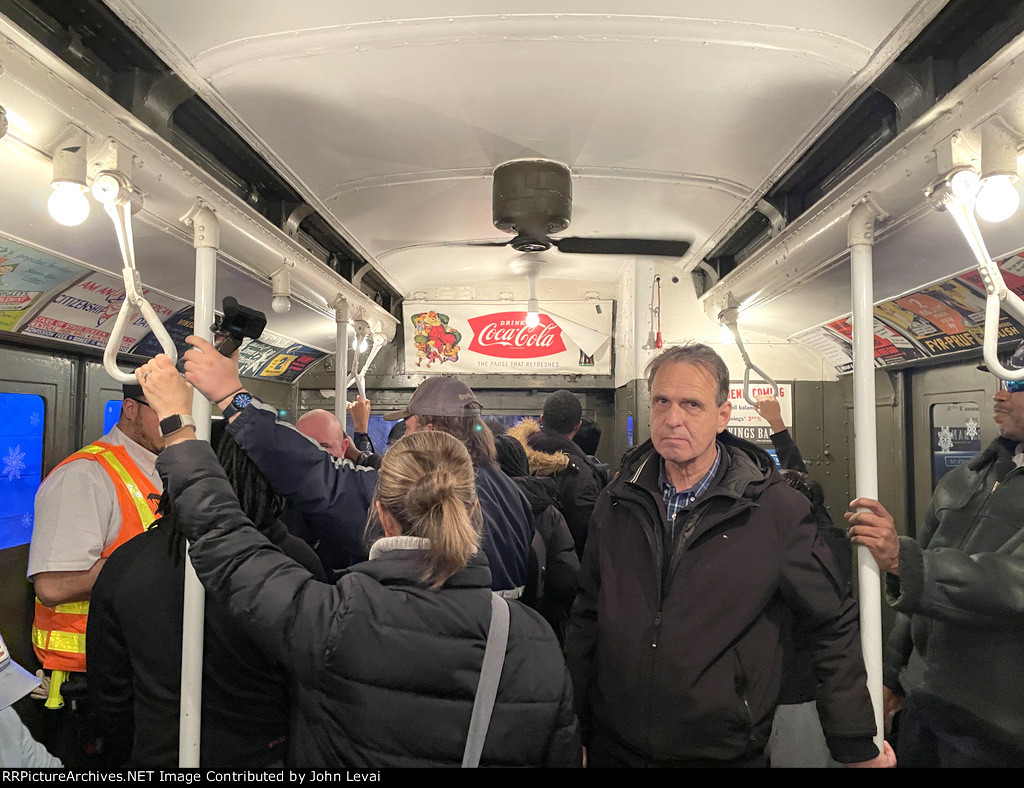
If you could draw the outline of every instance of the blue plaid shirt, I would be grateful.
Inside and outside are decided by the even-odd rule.
[[[716,444],[716,456],[710,469],[698,482],[689,489],[677,491],[668,478],[664,458],[660,459],[659,481],[667,512],[667,521],[669,528],[673,528],[676,516],[684,507],[696,500],[708,490],[713,481],[719,467],[721,458],[721,449]]]

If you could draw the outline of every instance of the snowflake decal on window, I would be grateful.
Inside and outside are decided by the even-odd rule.
[[[40,417],[38,413],[34,412],[29,416],[29,421],[30,425],[34,427],[40,425]]]
[[[10,481],[21,478],[21,472],[27,468],[24,462],[26,456],[25,452],[21,451],[20,445],[8,449],[8,454],[3,459],[3,469],[2,474]]]
[[[942,452],[948,452],[952,449],[953,443],[953,437],[951,429],[946,425],[939,430],[938,439],[938,446]]]
[[[966,421],[965,425],[966,437],[972,440],[978,438],[980,433],[979,428],[980,426],[978,420],[971,418]]]

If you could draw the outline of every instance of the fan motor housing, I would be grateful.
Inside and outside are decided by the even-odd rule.
[[[556,162],[543,160],[517,160],[501,165],[495,169],[493,176],[493,223],[499,230],[524,234],[538,233],[542,235],[559,232],[567,228],[571,220],[572,198],[571,174],[567,167]]]

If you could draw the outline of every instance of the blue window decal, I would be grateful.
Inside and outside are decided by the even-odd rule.
[[[28,543],[31,538],[34,516],[34,498],[41,481],[43,462],[43,438],[45,418],[45,403],[41,396],[29,394],[0,393],[0,410],[5,416],[0,422],[0,508],[0,550]]]
[[[103,425],[103,435],[109,433],[112,427],[116,425],[119,420],[121,411],[122,403],[121,399],[107,401],[104,408]]]

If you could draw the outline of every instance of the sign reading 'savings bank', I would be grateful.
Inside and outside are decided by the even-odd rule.
[[[611,375],[611,339],[613,302],[609,301],[544,301],[537,326],[527,325],[527,313],[521,305],[507,302],[404,302],[403,310],[405,371],[409,374],[576,374]]]

